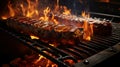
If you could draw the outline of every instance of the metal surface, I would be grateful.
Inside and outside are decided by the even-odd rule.
[[[99,44],[104,45],[106,42],[106,46],[110,47],[106,49],[99,52],[92,56],[85,59],[80,62],[75,64],[74,67],[91,67],[95,66],[95,65],[100,63],[113,56],[119,53],[120,53],[120,33],[119,35],[120,31],[120,24],[116,23],[113,23],[113,35],[110,37],[105,38],[107,37],[101,37],[99,38],[95,37],[96,40],[95,40],[96,41],[97,40],[98,41],[102,42]],[[117,42],[118,39],[118,44]]]
[[[120,52],[120,43],[118,43],[112,47],[109,48],[104,50],[105,51],[102,51],[88,58],[83,60],[83,61],[80,62],[75,64],[74,67],[92,67],[96,65],[97,64],[98,64],[107,59]]]
[[[114,24],[113,22],[113,31],[112,36],[107,37],[101,36],[93,36],[92,40],[88,42],[80,42],[80,43],[73,46],[62,46],[54,47],[46,43],[44,43],[38,40],[33,40],[28,36],[30,35],[25,35],[15,31],[11,29],[6,26],[5,25],[4,23],[0,23],[0,30],[2,30],[11,35],[19,40],[25,44],[23,45],[25,45],[39,53],[52,61],[57,64],[58,64],[59,67],[67,67],[72,66],[65,63],[64,64],[64,60],[65,60],[69,59],[74,61],[75,64],[73,65],[76,67],[80,67],[93,66],[112,56],[117,53],[120,52],[120,47],[119,49],[120,45],[119,46],[120,39],[120,30],[119,26],[120,24]],[[48,54],[49,53],[51,54]],[[56,57],[53,57],[54,56]],[[96,59],[97,58],[99,59]],[[101,59],[102,58],[104,59]],[[81,62],[78,62],[79,61]],[[94,63],[95,62],[97,63]]]
[[[37,40],[32,40],[29,36],[25,35],[22,34],[14,31],[9,29],[8,31],[8,29],[5,25],[2,29],[1,27],[0,30],[4,31],[17,39],[24,43],[24,45],[25,45],[39,53],[45,57],[51,60],[55,63],[59,65],[57,66],[61,66],[64,67],[62,66],[67,67],[69,66],[67,65],[63,62],[65,58],[66,59],[70,59],[75,61],[73,62],[77,62],[77,60],[73,57],[70,55],[66,53],[61,51],[61,50],[55,48],[46,43],[40,42],[42,41],[37,42]],[[45,52],[48,52],[54,54],[56,56],[58,57],[56,58],[55,58],[51,56],[49,56],[51,55]]]

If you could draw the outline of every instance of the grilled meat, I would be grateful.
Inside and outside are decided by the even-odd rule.
[[[7,26],[8,26],[14,29],[19,32],[26,34],[37,36],[43,41],[45,41],[49,43],[60,43],[65,44],[69,44],[73,45],[71,44],[75,44],[80,40],[82,40],[83,30],[82,28],[79,28],[68,25],[61,24],[55,25],[54,23],[50,22],[48,22],[37,20],[24,17],[19,17],[15,18],[15,17],[13,18],[8,18],[7,21]]]

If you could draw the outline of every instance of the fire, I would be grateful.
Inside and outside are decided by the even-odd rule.
[[[54,18],[54,14],[52,14],[52,16],[51,21],[55,23],[55,25],[58,25],[60,23]]]
[[[0,17],[4,20],[6,20],[8,18],[5,16]]]
[[[88,22],[85,20],[84,22],[83,29],[84,27],[84,32],[83,39],[88,40],[90,40],[91,39],[90,34]]]
[[[55,19],[53,12],[51,15],[53,16],[50,18],[49,15],[51,11],[51,10],[48,6],[43,12],[44,16],[43,16],[38,19],[45,21],[51,21],[56,25],[60,23]]]
[[[13,3],[9,2],[8,4],[9,14],[9,16],[7,15],[0,17],[3,19],[7,19],[9,17],[19,16],[23,16],[36,19],[39,20],[50,22],[52,22],[56,25],[60,24],[62,22],[55,18],[57,17],[54,17],[58,14],[59,15],[60,13],[64,15],[65,16],[71,15],[72,17],[71,10],[69,9],[65,6],[60,6],[59,4],[59,0],[57,0],[57,2],[54,9],[53,10],[49,7],[48,6],[43,8],[42,9],[41,11],[38,7],[39,0],[33,0],[35,1],[31,0],[26,0],[26,4],[24,1],[22,1],[16,5],[16,7],[11,4]],[[91,40],[91,36],[93,35],[93,24],[91,23],[89,23],[89,16],[90,18],[89,14],[88,14],[84,11],[83,13],[82,11],[82,16],[84,20],[84,22],[83,26],[84,32],[83,39],[87,40]],[[31,39],[39,39],[38,37],[32,36],[31,35]]]
[[[31,39],[39,39],[39,37],[31,35],[31,37],[30,35]]]
[[[34,62],[35,64],[39,62],[42,58],[46,58],[45,57],[39,54],[39,58]]]
[[[59,7],[59,0],[57,0],[57,2],[55,6],[54,5],[55,9],[54,7],[54,13],[58,13],[60,5]]]
[[[50,44],[48,45],[55,46],[54,44]]]
[[[39,20],[48,21],[49,19],[48,14],[49,14],[51,10],[48,6],[43,12],[44,16],[39,18],[41,19]]]
[[[23,3],[18,4],[20,8],[18,9],[21,11],[16,10],[9,1],[8,6],[10,17],[18,16],[16,15],[19,14],[18,12],[20,12],[20,14],[23,14],[21,15],[27,17],[32,18],[37,18],[38,20],[47,21],[51,21],[56,25],[60,24],[58,23],[60,22],[55,19],[54,11],[52,11],[50,7],[46,7],[43,11],[39,11],[38,8],[38,0],[33,1],[29,0],[27,0],[27,5]],[[91,40],[91,36],[93,35],[93,24],[88,21],[90,16],[88,16],[90,15],[85,13],[87,12],[83,12],[82,15],[84,19],[83,29],[84,29],[83,39],[88,40],[88,41]],[[46,67],[52,66],[53,67],[59,67],[54,63],[53,63],[48,59],[41,55],[39,55],[39,58],[33,63],[37,64],[41,62],[47,61],[46,62]],[[65,6],[61,7],[63,8],[63,10],[62,14],[67,15],[71,15],[71,10],[69,9]],[[77,37],[81,36],[80,31],[81,30],[78,30],[75,32],[76,36],[74,37]],[[71,41],[73,40],[63,40],[65,39],[62,40],[64,43],[69,42],[70,44],[74,44],[75,43]],[[59,0],[57,0],[57,4],[55,9],[56,11],[60,9],[59,6]],[[64,31],[62,30],[67,29],[67,26],[63,27],[62,26],[60,30],[56,30],[59,32]],[[40,39],[40,38],[36,36],[30,35],[31,39]],[[67,62],[71,64],[75,63],[71,60],[66,60],[63,62]],[[2,19],[6,19],[9,17],[5,16],[2,16]],[[55,47],[56,47],[55,45],[57,44],[48,44]],[[40,12],[43,12],[43,14],[40,14]],[[60,12],[59,10],[58,12]]]
[[[83,16],[85,20],[84,21],[83,27],[84,31],[83,39],[90,41],[91,39],[92,34],[93,36],[93,24],[91,22],[91,25],[88,21],[89,17],[89,14],[87,14],[84,12],[82,12],[82,16]]]
[[[13,8],[12,7],[12,3],[11,5],[9,1],[8,5],[9,11],[10,16],[13,17],[15,16],[15,12]]]
[[[63,14],[68,15],[72,14],[71,13],[71,10],[69,8],[68,10],[66,6],[63,6],[64,11]]]
[[[38,4],[38,0],[35,0],[35,2],[33,2],[29,0],[27,0],[28,5],[27,6],[26,8],[23,4],[20,5],[23,13],[22,12],[23,16],[30,17],[30,18],[34,16],[38,16],[39,14],[37,8]]]
[[[22,12],[23,16],[27,15],[25,13],[25,11],[26,11],[23,4],[20,4],[20,5]]]
[[[39,54],[39,58],[33,63],[38,64],[42,62],[44,63],[43,66],[48,67],[57,67],[59,66],[48,59],[43,56]],[[41,67],[41,65],[39,66]]]
[[[83,16],[86,20],[89,19],[90,16],[87,12],[83,11],[81,15],[82,15],[82,18]]]
[[[23,16],[31,18],[36,17],[40,16],[39,15],[38,6],[38,0],[33,1],[29,0],[26,0],[27,4],[27,6],[25,2],[24,4],[22,1],[14,6],[9,0],[9,2],[7,8],[8,6],[9,11],[9,15],[7,16],[6,17],[6,18],[11,17],[22,15]],[[1,18],[4,19],[4,17]]]

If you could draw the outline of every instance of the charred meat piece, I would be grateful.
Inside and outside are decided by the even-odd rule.
[[[62,24],[55,25],[55,24],[51,22],[47,22],[39,20],[36,20],[24,17],[15,17],[13,18],[8,18],[7,21],[7,26],[8,26],[19,32],[30,35],[38,36],[40,39],[40,40],[50,43],[60,43],[64,45],[64,44],[68,44],[72,45],[78,43],[81,39],[82,41],[83,33],[83,29],[81,28],[74,27],[70,25],[66,25]]]
[[[8,26],[14,29],[19,32],[30,35],[38,36],[42,42],[43,41],[44,41],[48,43],[52,43],[59,44],[59,43],[65,45],[65,44],[69,44],[71,45],[76,44],[83,40],[84,32],[84,22],[86,19],[82,17],[73,16],[69,15],[68,16],[60,15],[55,15],[55,19],[59,22],[59,24],[55,24],[54,22],[47,21],[37,20],[25,17],[12,17],[7,19],[7,26]],[[104,36],[103,35],[107,36],[112,34],[112,23],[111,25],[110,21],[97,19],[96,18],[92,19],[94,18],[89,18],[87,19],[88,25],[93,24],[93,35],[100,35]],[[90,30],[92,29],[87,29]]]
[[[78,17],[74,15],[66,15],[62,14],[58,15],[56,13],[55,18],[56,20],[61,22],[62,23],[66,24],[67,25],[74,25],[79,28],[83,28],[84,30],[83,25],[85,20],[87,20],[89,25],[90,24],[92,23],[93,25],[93,34],[96,35],[100,35],[104,36],[102,35],[108,36],[112,34],[112,26],[111,21],[105,19],[95,18],[89,18],[85,19],[84,17]]]

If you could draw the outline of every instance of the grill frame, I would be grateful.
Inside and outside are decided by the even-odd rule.
[[[120,42],[118,43],[117,44],[113,46],[98,53],[88,58],[83,60],[83,61],[80,62],[75,64],[74,67],[81,67],[79,66],[84,67],[92,67],[102,62],[115,55],[119,53],[120,53]]]

